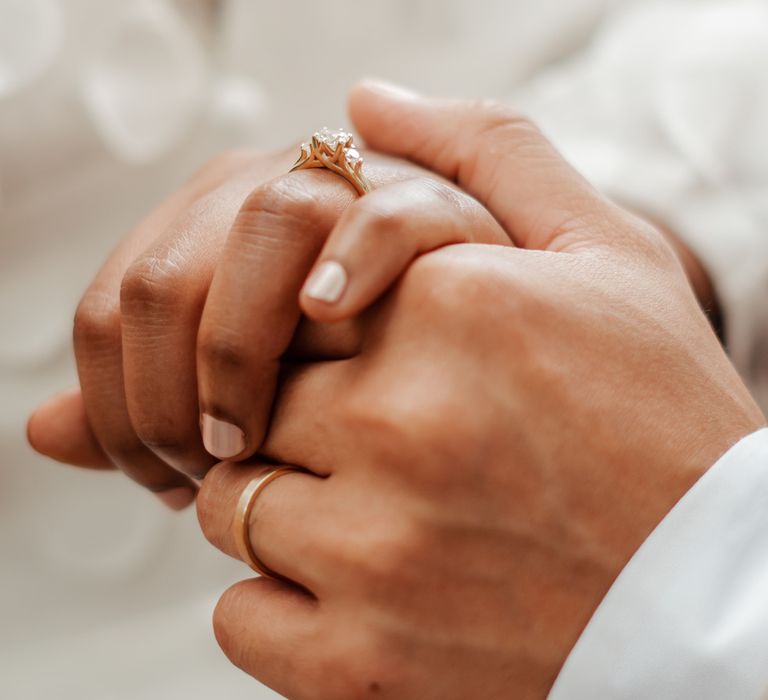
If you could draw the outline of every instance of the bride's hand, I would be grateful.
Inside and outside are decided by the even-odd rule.
[[[122,239],[85,292],[74,318],[74,342],[80,386],[54,396],[37,409],[29,421],[28,435],[33,448],[63,463],[99,469],[121,468],[130,476],[153,491],[170,507],[179,509],[192,502],[197,488],[193,481],[170,465],[183,460],[189,471],[197,471],[210,461],[199,447],[200,440],[191,429],[184,454],[161,455],[162,449],[151,450],[137,433],[131,418],[131,408],[139,393],[151,387],[132,385],[133,347],[154,346],[163,334],[173,334],[179,346],[194,346],[196,329],[185,324],[185,316],[178,316],[164,328],[161,324],[140,334],[142,319],[133,320],[121,302],[121,286],[125,280],[142,275],[147,287],[156,286],[158,312],[162,305],[171,306],[170,294],[185,302],[175,309],[188,317],[196,305],[202,305],[218,254],[242,200],[253,187],[278,173],[282,162],[289,162],[288,154],[264,156],[231,151],[212,160]],[[166,367],[172,363],[175,374],[194,371],[186,351],[163,358]],[[194,415],[181,396],[177,408],[187,420]],[[161,289],[161,280],[168,282],[175,273],[175,285]],[[158,389],[167,389],[172,380],[169,375]]]
[[[509,243],[509,239],[492,216],[472,198],[409,163],[372,155],[365,169],[377,190],[356,201],[353,191],[340,177],[321,170],[288,173],[294,150],[274,155],[227,154],[210,164],[126,237],[91,284],[76,312],[74,338],[81,387],[48,400],[33,416],[28,427],[33,447],[60,461],[99,468],[118,467],[174,508],[186,507],[195,497],[196,483],[219,458],[246,458],[258,450],[267,424],[280,365],[287,352],[296,361],[308,346],[313,358],[346,356],[355,350],[354,322],[343,324],[377,298],[418,254],[451,242]],[[303,323],[296,334],[302,308],[307,316],[333,326]]]

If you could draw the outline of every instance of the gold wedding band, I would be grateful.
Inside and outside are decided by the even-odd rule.
[[[237,505],[232,526],[232,531],[238,552],[242,560],[261,576],[276,579],[283,578],[263,564],[253,550],[250,535],[250,521],[253,508],[257,498],[269,484],[278,478],[287,474],[296,472],[303,473],[304,470],[293,467],[280,467],[270,469],[254,479],[246,486],[241,495]]]
[[[334,132],[324,128],[313,134],[310,144],[302,143],[300,156],[289,172],[305,169],[318,168],[325,168],[346,179],[356,190],[360,196],[373,190],[371,184],[363,173],[363,158],[355,146],[352,134],[340,129]]]

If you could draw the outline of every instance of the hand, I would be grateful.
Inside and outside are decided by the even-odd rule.
[[[605,201],[566,165],[533,125],[502,107],[433,102],[371,86],[352,95],[356,125],[374,147],[409,157],[452,178],[486,205],[521,247],[455,246],[424,256],[412,265],[395,291],[364,320],[364,342],[355,358],[294,368],[285,378],[263,452],[273,461],[307,467],[313,474],[289,474],[272,483],[256,501],[251,529],[253,547],[265,565],[297,584],[255,578],[235,585],[221,598],[213,621],[220,644],[233,662],[291,699],[311,700],[356,698],[439,699],[544,698],[582,629],[626,562],[678,499],[733,444],[765,421],[733,370],[696,303],[677,259],[658,231]],[[229,528],[239,494],[260,467],[222,463],[206,477],[197,505],[205,535],[226,553],[236,555]]]
[[[158,396],[179,387],[185,396],[176,398],[174,421],[183,425],[196,420],[194,407],[183,401],[191,394],[187,386],[173,379],[194,370],[194,357],[183,351],[164,353],[161,338],[173,338],[179,348],[195,344],[196,326],[185,323],[199,314],[219,251],[242,202],[253,187],[280,172],[281,164],[288,162],[288,155],[256,155],[243,152],[225,154],[211,161],[122,240],[88,288],[78,308],[74,326],[75,349],[81,388],[59,394],[42,405],[28,421],[29,442],[40,452],[65,463],[100,469],[121,468],[130,476],[154,492],[171,508],[181,509],[195,499],[196,485],[182,471],[196,472],[212,461],[202,450],[196,428],[188,430],[184,450],[156,444],[133,423],[131,411],[136,402],[154,392]],[[136,316],[137,309],[121,308],[121,285],[126,278],[144,281],[146,288],[154,287],[157,293],[153,325]],[[150,386],[144,381],[135,382],[144,351],[157,363],[158,384]],[[172,465],[183,463],[192,467],[178,472]],[[161,321],[161,312],[172,307],[178,316],[167,313]],[[174,286],[159,284],[173,278]],[[173,305],[174,300],[185,299],[185,304]],[[163,418],[161,401],[157,416]]]
[[[689,247],[683,239],[667,227],[658,226],[659,230],[663,233],[677,255],[685,271],[689,282],[703,311],[715,331],[722,340],[726,340],[725,335],[725,320],[722,313],[722,308],[712,279],[709,272],[694,250]]]
[[[213,162],[126,238],[86,292],[75,319],[75,345],[82,390],[69,391],[44,404],[29,421],[30,441],[38,450],[62,461],[99,468],[117,466],[176,509],[192,502],[197,488],[190,477],[201,478],[218,457],[248,457],[259,447],[264,432],[280,363],[289,349],[294,360],[301,355],[302,336],[318,339],[306,323],[294,342],[302,305],[309,318],[338,322],[350,319],[375,300],[416,255],[448,243],[472,240],[510,245],[509,239],[492,216],[473,199],[410,164],[373,156],[366,167],[378,190],[353,203],[352,189],[336,176],[318,171],[287,174],[292,155],[254,156],[236,153]],[[336,324],[322,351],[327,356],[345,355],[354,344],[354,324]],[[299,290],[320,252],[317,267],[300,298]],[[336,287],[333,299],[328,296],[328,281]],[[338,279],[327,278],[329,265]],[[199,426],[202,412],[203,442]]]

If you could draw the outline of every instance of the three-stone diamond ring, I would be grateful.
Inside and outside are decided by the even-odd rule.
[[[363,173],[363,158],[354,145],[353,135],[341,129],[333,132],[325,128],[313,134],[310,144],[302,143],[301,148],[301,153],[291,172],[302,169],[319,168],[328,169],[346,179],[356,190],[361,195],[371,191],[372,187],[370,183]]]

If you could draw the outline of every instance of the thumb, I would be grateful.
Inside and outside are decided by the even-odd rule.
[[[59,462],[97,469],[113,469],[112,464],[99,445],[94,436],[86,415],[81,393],[78,387],[53,396],[36,409],[30,418],[27,427],[27,435],[30,445],[38,452]]]
[[[453,181],[476,198],[494,215],[517,245],[528,248],[560,250],[597,242],[596,231],[605,231],[606,210],[613,208],[579,173],[568,164],[534,124],[503,104],[429,99],[385,83],[367,81],[352,89],[349,103],[351,118],[360,134],[371,148],[411,160]],[[599,220],[603,226],[589,226]]]

